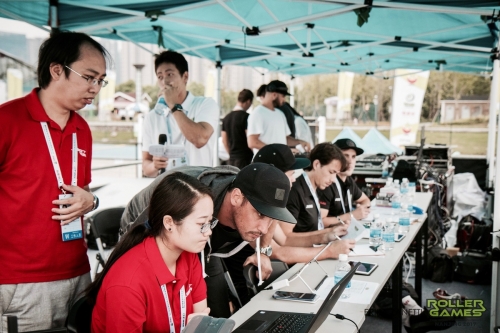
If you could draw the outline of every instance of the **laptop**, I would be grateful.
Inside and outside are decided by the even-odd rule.
[[[350,281],[360,263],[356,263],[351,269],[331,290],[327,296],[316,314],[310,314],[290,312],[259,310],[240,326],[233,331],[233,333],[245,333],[249,332],[268,333],[288,332],[293,333],[313,333],[321,326],[328,316],[343,292],[345,288]]]

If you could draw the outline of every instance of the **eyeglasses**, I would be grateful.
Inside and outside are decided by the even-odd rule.
[[[64,66],[87,81],[87,83],[93,86],[94,86],[98,85],[102,87],[106,87],[108,83],[108,81],[101,79],[97,79],[91,76],[85,76],[77,72],[71,68],[67,66]]]
[[[205,233],[206,232],[210,229],[213,229],[217,224],[219,222],[217,218],[213,218],[210,222],[206,223],[201,226],[201,233]]]

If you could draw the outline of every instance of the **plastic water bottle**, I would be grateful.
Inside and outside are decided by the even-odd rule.
[[[407,194],[409,191],[409,183],[407,178],[403,178],[403,180],[401,184],[400,191],[401,194]]]
[[[409,182],[408,187],[409,191],[409,195],[410,194],[414,196],[416,192],[416,183],[414,182]]]
[[[393,249],[394,248],[395,240],[395,225],[393,221],[394,220],[389,219],[385,225],[382,232],[382,238],[384,249],[384,250],[388,251]]]
[[[402,233],[406,233],[409,231],[410,225],[410,212],[409,212],[407,204],[403,204],[400,211],[399,216],[399,220],[400,232]]]
[[[377,246],[381,244],[382,230],[382,221],[379,214],[375,214],[374,219],[375,220],[371,223],[370,230],[369,245],[373,246]]]
[[[382,164],[382,178],[384,178],[388,177],[389,173],[389,165],[388,158],[386,158]]]
[[[391,198],[391,204],[392,208],[396,209],[400,209],[401,207],[401,194],[398,192],[396,192]]]
[[[395,179],[393,182],[393,188],[394,188],[396,193],[400,193],[400,183],[399,179]]]
[[[344,276],[350,272],[351,268],[351,267],[348,263],[348,255],[346,254],[340,254],[339,257],[339,262],[337,265],[336,270],[334,276],[334,281],[336,285]],[[350,280],[341,296],[341,298],[349,298],[350,296],[351,281]]]
[[[153,107],[153,111],[160,115],[164,115],[168,109],[168,107],[165,100],[163,96],[160,96],[154,108]]]

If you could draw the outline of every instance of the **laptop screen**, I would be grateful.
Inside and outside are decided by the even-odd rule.
[[[357,268],[361,263],[359,262],[353,266],[349,272],[333,287],[325,299],[320,308],[311,322],[307,331],[308,333],[312,333],[316,331],[323,323],[326,319],[343,292],[345,288],[353,276]]]

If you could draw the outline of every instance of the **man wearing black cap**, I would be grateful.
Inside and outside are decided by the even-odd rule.
[[[220,221],[213,230],[202,257],[202,263],[206,276],[208,306],[211,310],[211,315],[215,317],[230,317],[229,297],[221,258],[232,256],[249,243],[255,247],[256,240],[260,238],[260,247],[265,248],[271,244],[275,224],[273,220],[297,223],[293,217],[286,208],[286,204],[290,190],[290,181],[280,170],[268,164],[254,163],[240,170],[231,166],[222,166],[214,168],[202,167],[183,167],[164,173],[156,178],[154,182],[135,196],[128,204],[122,218],[121,224],[124,231],[132,224],[144,223],[147,219],[147,210],[152,193],[156,187],[166,175],[176,172],[181,172],[197,178],[203,183],[211,187],[214,197],[214,215]],[[262,279],[268,278],[272,270],[269,257],[261,254]],[[253,264],[257,267],[257,256],[254,252],[250,257],[241,259],[241,264]]]
[[[266,94],[262,100],[262,104],[254,109],[248,119],[248,129],[247,136],[248,146],[256,152],[267,144],[278,143],[294,147],[298,145],[302,145],[306,151],[310,151],[310,143],[293,138],[285,116],[278,108],[285,102],[285,96],[289,95],[286,84],[278,80],[274,80],[269,83],[266,88]]]
[[[349,220],[351,215],[358,220],[360,220],[367,217],[370,211],[370,200],[359,188],[352,177],[356,162],[357,155],[363,154],[364,150],[356,146],[355,142],[350,139],[339,139],[333,143],[342,150],[342,153],[346,159],[348,165],[346,170],[338,174],[336,181],[324,190],[319,190],[318,193],[322,217],[329,219],[332,217],[342,221]],[[352,207],[349,207],[349,202],[355,203],[357,207],[351,213]],[[347,198],[351,195],[351,199]]]

